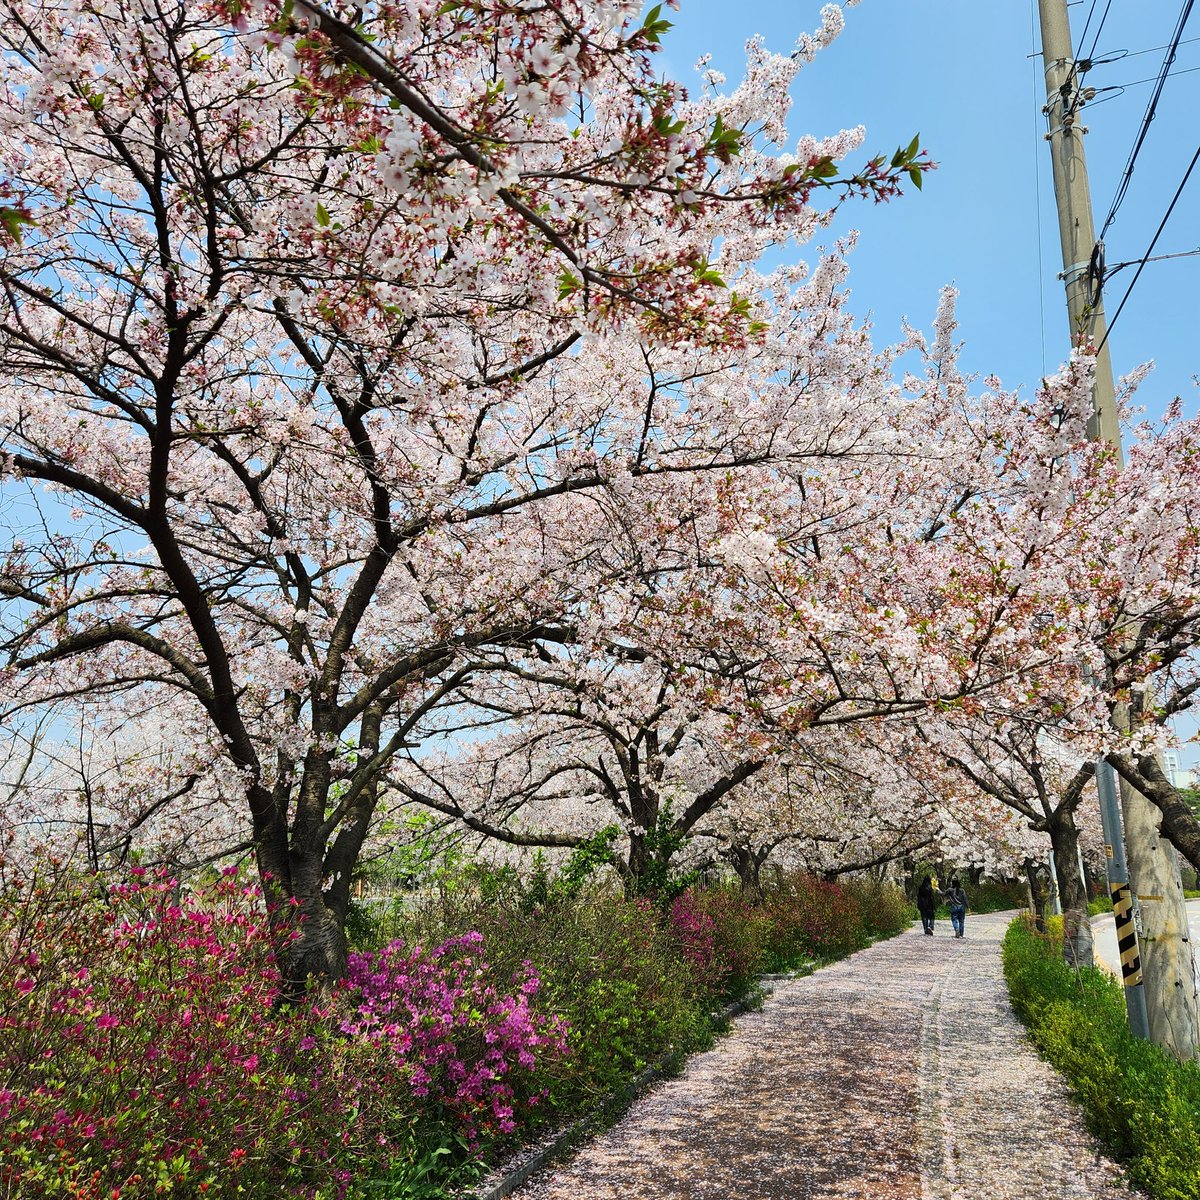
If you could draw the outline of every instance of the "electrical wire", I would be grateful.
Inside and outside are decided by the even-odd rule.
[[[1113,222],[1128,190],[1136,162],[1156,114],[1157,108],[1166,80],[1170,73],[1182,35],[1195,0],[1185,0],[1171,41],[1157,77],[1157,83],[1143,115],[1139,130],[1099,236],[1099,241],[1103,241],[1106,233]]]
[[[1085,40],[1093,18],[1098,0],[1092,0],[1082,33],[1080,34],[1079,41],[1080,45]]]
[[[1188,167],[1146,251],[1138,262],[1137,269],[1123,296],[1100,344],[1097,348],[1097,353],[1103,348],[1123,310],[1125,305],[1153,251],[1190,177],[1200,158],[1200,146],[1198,146]]]
[[[1145,259],[1145,263],[1163,261],[1200,255],[1200,247],[1191,250],[1176,252],[1153,256]],[[1136,265],[1143,260],[1130,260],[1118,263],[1106,268],[1105,275],[1106,279],[1129,266]]]
[[[1093,39],[1091,50],[1082,57],[1077,56],[1072,63],[1068,81],[1065,86],[1072,90],[1070,101],[1065,117],[1070,117],[1077,113],[1083,104],[1083,82],[1089,70],[1095,65],[1094,56],[1096,47],[1111,7],[1112,0],[1107,0]],[[1093,0],[1084,29],[1078,40],[1081,47],[1086,39],[1098,0]]]
[[[1125,51],[1121,52],[1121,57],[1134,57],[1170,48],[1170,44],[1165,44],[1136,51]],[[1200,36],[1179,41],[1178,45],[1185,45],[1194,43],[1200,41]]]
[[[1091,48],[1085,58],[1090,65],[1094,60],[1095,53],[1099,39],[1101,35],[1111,7],[1112,0],[1107,0],[1105,7],[1093,38]],[[1086,36],[1086,29],[1080,40],[1081,46]]]
[[[1099,104],[1116,99],[1128,89],[1136,86],[1155,81],[1156,76],[1133,81],[1123,85],[1113,85],[1096,89],[1096,94],[1098,98],[1094,98],[1088,101],[1088,107],[1092,108]],[[1173,71],[1171,76],[1176,77],[1200,71],[1200,66]],[[1116,95],[1102,95],[1110,92]]]

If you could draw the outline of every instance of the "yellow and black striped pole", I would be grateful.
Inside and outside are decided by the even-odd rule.
[[[1128,986],[1142,982],[1142,971],[1133,911],[1133,898],[1129,883],[1114,882],[1109,886],[1116,926],[1116,934],[1123,981]]]
[[[1127,1011],[1131,1031],[1138,1036],[1149,1039],[1149,1029],[1134,909],[1134,898],[1130,884],[1124,848],[1123,833],[1114,772],[1110,764],[1102,758],[1097,764],[1096,774],[1105,844],[1108,888],[1112,901]]]

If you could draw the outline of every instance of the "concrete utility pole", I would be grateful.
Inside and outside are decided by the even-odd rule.
[[[1082,116],[1088,93],[1081,92],[1072,48],[1066,0],[1038,0],[1047,95],[1046,113],[1058,215],[1071,338],[1076,343],[1099,345],[1089,437],[1106,441],[1121,455],[1120,432],[1100,289],[1102,264],[1096,244],[1084,148]],[[1179,868],[1174,848],[1158,835],[1161,817],[1155,805],[1122,780],[1120,789],[1130,883],[1141,908],[1143,933],[1141,955],[1150,1037],[1182,1059],[1195,1058],[1200,1044],[1200,1027],[1192,953]],[[1118,729],[1122,714],[1115,714]]]
[[[1098,284],[1092,279],[1093,257],[1096,245],[1084,146],[1083,107],[1086,99],[1080,92],[1071,43],[1066,0],[1038,0],[1047,96],[1044,112],[1047,119],[1060,238],[1072,345],[1080,341],[1099,346],[1093,397],[1093,416],[1089,424],[1089,437],[1109,442],[1121,455],[1121,437],[1116,408],[1111,361],[1106,341],[1107,328]]]
[[[1115,772],[1108,762],[1101,760],[1097,765],[1096,779],[1099,794],[1106,855],[1106,872],[1109,891],[1112,898],[1119,958],[1130,1029],[1141,1038],[1150,1038],[1145,991],[1134,914],[1134,904],[1123,842]]]

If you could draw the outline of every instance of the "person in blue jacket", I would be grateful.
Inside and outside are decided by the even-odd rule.
[[[959,878],[956,876],[951,878],[951,885],[946,897],[950,912],[951,919],[955,937],[964,937],[965,915],[968,904],[968,899],[965,891],[961,885]]]

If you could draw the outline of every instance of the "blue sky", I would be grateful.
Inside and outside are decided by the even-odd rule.
[[[864,155],[892,151],[917,133],[940,169],[926,177],[925,188],[883,206],[855,203],[844,208],[835,229],[862,232],[851,261],[852,312],[873,319],[878,344],[896,337],[902,317],[928,329],[942,285],[956,285],[964,368],[980,374],[996,373],[1007,387],[1031,388],[1066,357],[1069,340],[1045,118],[1045,92],[1035,0],[864,0],[845,11],[846,29],[797,79],[789,133],[825,134],[862,123],[868,129]],[[1082,119],[1097,230],[1104,223],[1150,97],[1159,70],[1179,17],[1180,0],[1112,0],[1102,28],[1099,21],[1109,0],[1079,0],[1068,8],[1077,58],[1113,59],[1093,66],[1084,81],[1099,92]],[[1200,256],[1148,263],[1114,327],[1109,343],[1117,376],[1151,359],[1157,367],[1137,395],[1151,417],[1179,394],[1188,416],[1200,415],[1200,331],[1197,327]],[[1144,255],[1200,141],[1200,14],[1186,30],[1118,215],[1105,238],[1109,266]],[[664,43],[663,73],[690,82],[698,79],[692,65],[706,52],[732,85],[742,76],[745,40],[760,33],[773,51],[790,52],[799,33],[820,27],[820,0],[683,0]],[[1196,168],[1161,236],[1155,255],[1200,248],[1200,166]],[[1133,274],[1132,266],[1114,275],[1104,291],[1110,321]],[[1186,766],[1200,766],[1200,747],[1192,743],[1180,752]],[[1198,735],[1192,719],[1179,723],[1184,737]]]
[[[1028,388],[1065,358],[1068,337],[1057,230],[1043,115],[1044,87],[1036,26],[1036,0],[867,0],[845,11],[846,30],[797,80],[790,132],[823,134],[862,123],[867,127],[866,153],[891,152],[917,133],[940,168],[926,179],[925,190],[881,206],[852,203],[839,218],[838,230],[857,228],[863,234],[851,260],[852,311],[873,317],[879,342],[892,340],[902,316],[927,329],[942,285],[957,285],[965,367],[998,374],[1006,385]],[[1103,91],[1083,111],[1096,226],[1103,223],[1152,90],[1157,70],[1180,14],[1177,0],[1113,0],[1096,46],[1095,59],[1125,57],[1093,67],[1085,82]],[[1200,413],[1195,292],[1200,286],[1199,256],[1148,264],[1109,341],[1118,375],[1151,358],[1158,367],[1138,396],[1150,414],[1179,394],[1189,415]],[[1109,265],[1142,257],[1200,141],[1200,69],[1200,20],[1197,15],[1182,44],[1119,213],[1105,240]],[[707,51],[732,84],[742,73],[745,40],[758,32],[775,51],[790,52],[799,33],[820,27],[819,0],[684,0],[664,41],[663,72],[691,83],[695,60]],[[1200,166],[1196,167],[1154,254],[1200,247]],[[1078,57],[1091,48],[1106,0],[1080,0],[1069,8]],[[1111,278],[1104,296],[1110,320],[1134,270],[1132,266]]]

